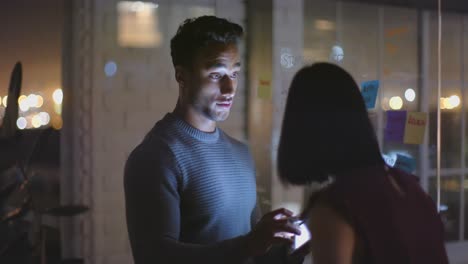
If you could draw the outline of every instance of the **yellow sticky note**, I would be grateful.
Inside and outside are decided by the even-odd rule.
[[[257,95],[258,98],[261,99],[270,99],[272,95],[271,80],[271,79],[264,78],[260,78],[258,82]]]
[[[421,112],[408,112],[404,137],[404,143],[407,144],[422,144],[424,137],[427,124],[427,113]]]

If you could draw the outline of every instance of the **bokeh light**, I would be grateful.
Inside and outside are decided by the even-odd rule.
[[[104,70],[107,77],[111,77],[115,75],[117,71],[117,64],[113,61],[108,61],[105,65]]]
[[[41,121],[41,125],[45,125],[49,124],[50,120],[50,115],[46,112],[41,112],[37,115],[39,115]]]
[[[26,128],[27,124],[27,122],[26,118],[22,117],[19,117],[17,120],[16,124],[18,128],[22,130]]]
[[[42,96],[38,95],[37,96],[37,102],[35,106],[34,107],[38,108],[42,107],[44,101]]]
[[[447,107],[448,109],[452,109],[458,107],[460,104],[460,100],[459,96],[455,95],[453,95],[448,98],[447,99],[446,104],[447,102]]]
[[[410,102],[413,102],[415,99],[416,95],[415,91],[411,88],[410,88],[406,90],[404,96],[405,94],[405,99]]]
[[[393,96],[395,97],[390,98],[389,102],[390,108],[394,110],[398,110],[402,108],[403,104],[403,102],[402,98],[398,96]]]
[[[57,130],[61,129],[63,124],[62,122],[62,118],[59,116],[55,116],[52,120],[51,124],[53,128]]]
[[[52,97],[54,101],[55,104],[62,104],[63,98],[63,93],[62,89],[58,88],[60,89],[56,89],[53,93]]]
[[[32,125],[34,128],[38,128],[42,125],[41,118],[39,115],[34,115],[31,121]]]

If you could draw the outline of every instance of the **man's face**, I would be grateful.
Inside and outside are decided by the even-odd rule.
[[[199,114],[208,119],[216,122],[226,120],[230,112],[237,87],[240,69],[241,66],[239,53],[237,45],[233,44],[211,44],[201,50],[195,58],[191,68],[185,71],[186,77],[182,91],[185,98],[184,103],[189,103],[188,107],[192,108],[197,115]]]

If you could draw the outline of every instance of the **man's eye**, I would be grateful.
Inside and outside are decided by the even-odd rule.
[[[239,72],[234,72],[231,76],[232,79],[238,78],[239,76]]]
[[[211,75],[210,73],[210,78],[214,80],[217,80],[222,78],[222,75],[218,73],[212,73]]]

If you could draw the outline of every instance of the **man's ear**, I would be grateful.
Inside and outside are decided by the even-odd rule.
[[[186,69],[181,66],[175,66],[175,75],[176,81],[180,84],[178,85],[182,88],[187,81],[187,74]]]

